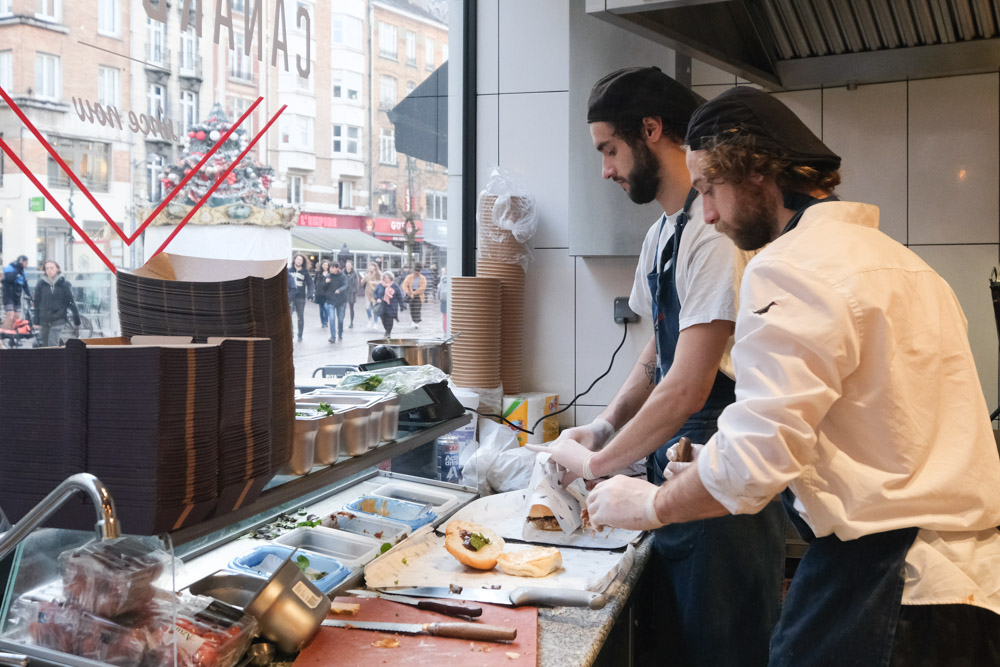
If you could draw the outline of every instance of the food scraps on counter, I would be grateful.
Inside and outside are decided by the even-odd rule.
[[[376,648],[398,648],[400,644],[399,640],[395,638],[391,637],[380,639],[371,643],[372,646]]]
[[[338,615],[356,615],[360,610],[360,604],[356,603],[346,603],[332,602],[330,610],[328,613]]]

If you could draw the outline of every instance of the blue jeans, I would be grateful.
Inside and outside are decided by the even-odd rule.
[[[346,303],[336,304],[327,302],[326,306],[327,312],[327,317],[331,333],[330,338],[336,340],[343,337],[344,322],[346,307]]]
[[[325,301],[318,304],[320,316],[321,326],[327,326],[328,322],[327,315],[327,305]]]

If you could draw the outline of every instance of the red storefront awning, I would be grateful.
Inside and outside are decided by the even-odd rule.
[[[372,226],[364,228],[369,232],[373,232],[377,238],[388,241],[405,241],[405,229],[406,221],[402,219],[388,218],[375,218],[372,222]],[[423,222],[418,220],[413,222],[416,232],[415,241],[420,243],[423,239]]]

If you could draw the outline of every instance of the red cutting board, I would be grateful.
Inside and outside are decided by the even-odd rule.
[[[511,607],[483,604],[483,613],[477,622],[517,628],[517,637],[511,644],[483,642],[423,635],[406,635],[354,629],[323,627],[312,641],[294,660],[294,667],[358,666],[367,667],[374,665],[427,665],[437,667],[441,665],[476,665],[535,666],[537,646],[537,607]],[[360,604],[360,612],[355,616],[333,615],[329,617],[344,620],[408,623],[459,622],[463,619],[417,609],[412,606],[375,598],[337,597],[335,601]],[[385,638],[393,638],[399,641],[398,648],[376,648],[372,643]]]

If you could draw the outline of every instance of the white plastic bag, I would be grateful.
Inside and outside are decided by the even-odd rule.
[[[460,455],[460,464],[462,468],[462,485],[477,487],[481,496],[502,492],[527,488],[534,460],[534,453],[518,446],[515,434],[509,430],[488,419],[479,419],[479,447],[470,444]]]
[[[477,222],[480,238],[477,246],[478,258],[521,265],[524,269],[533,258],[527,243],[536,233],[538,222],[535,199],[525,186],[500,166],[492,166],[489,171],[489,178],[485,188],[479,195],[477,210]]]

